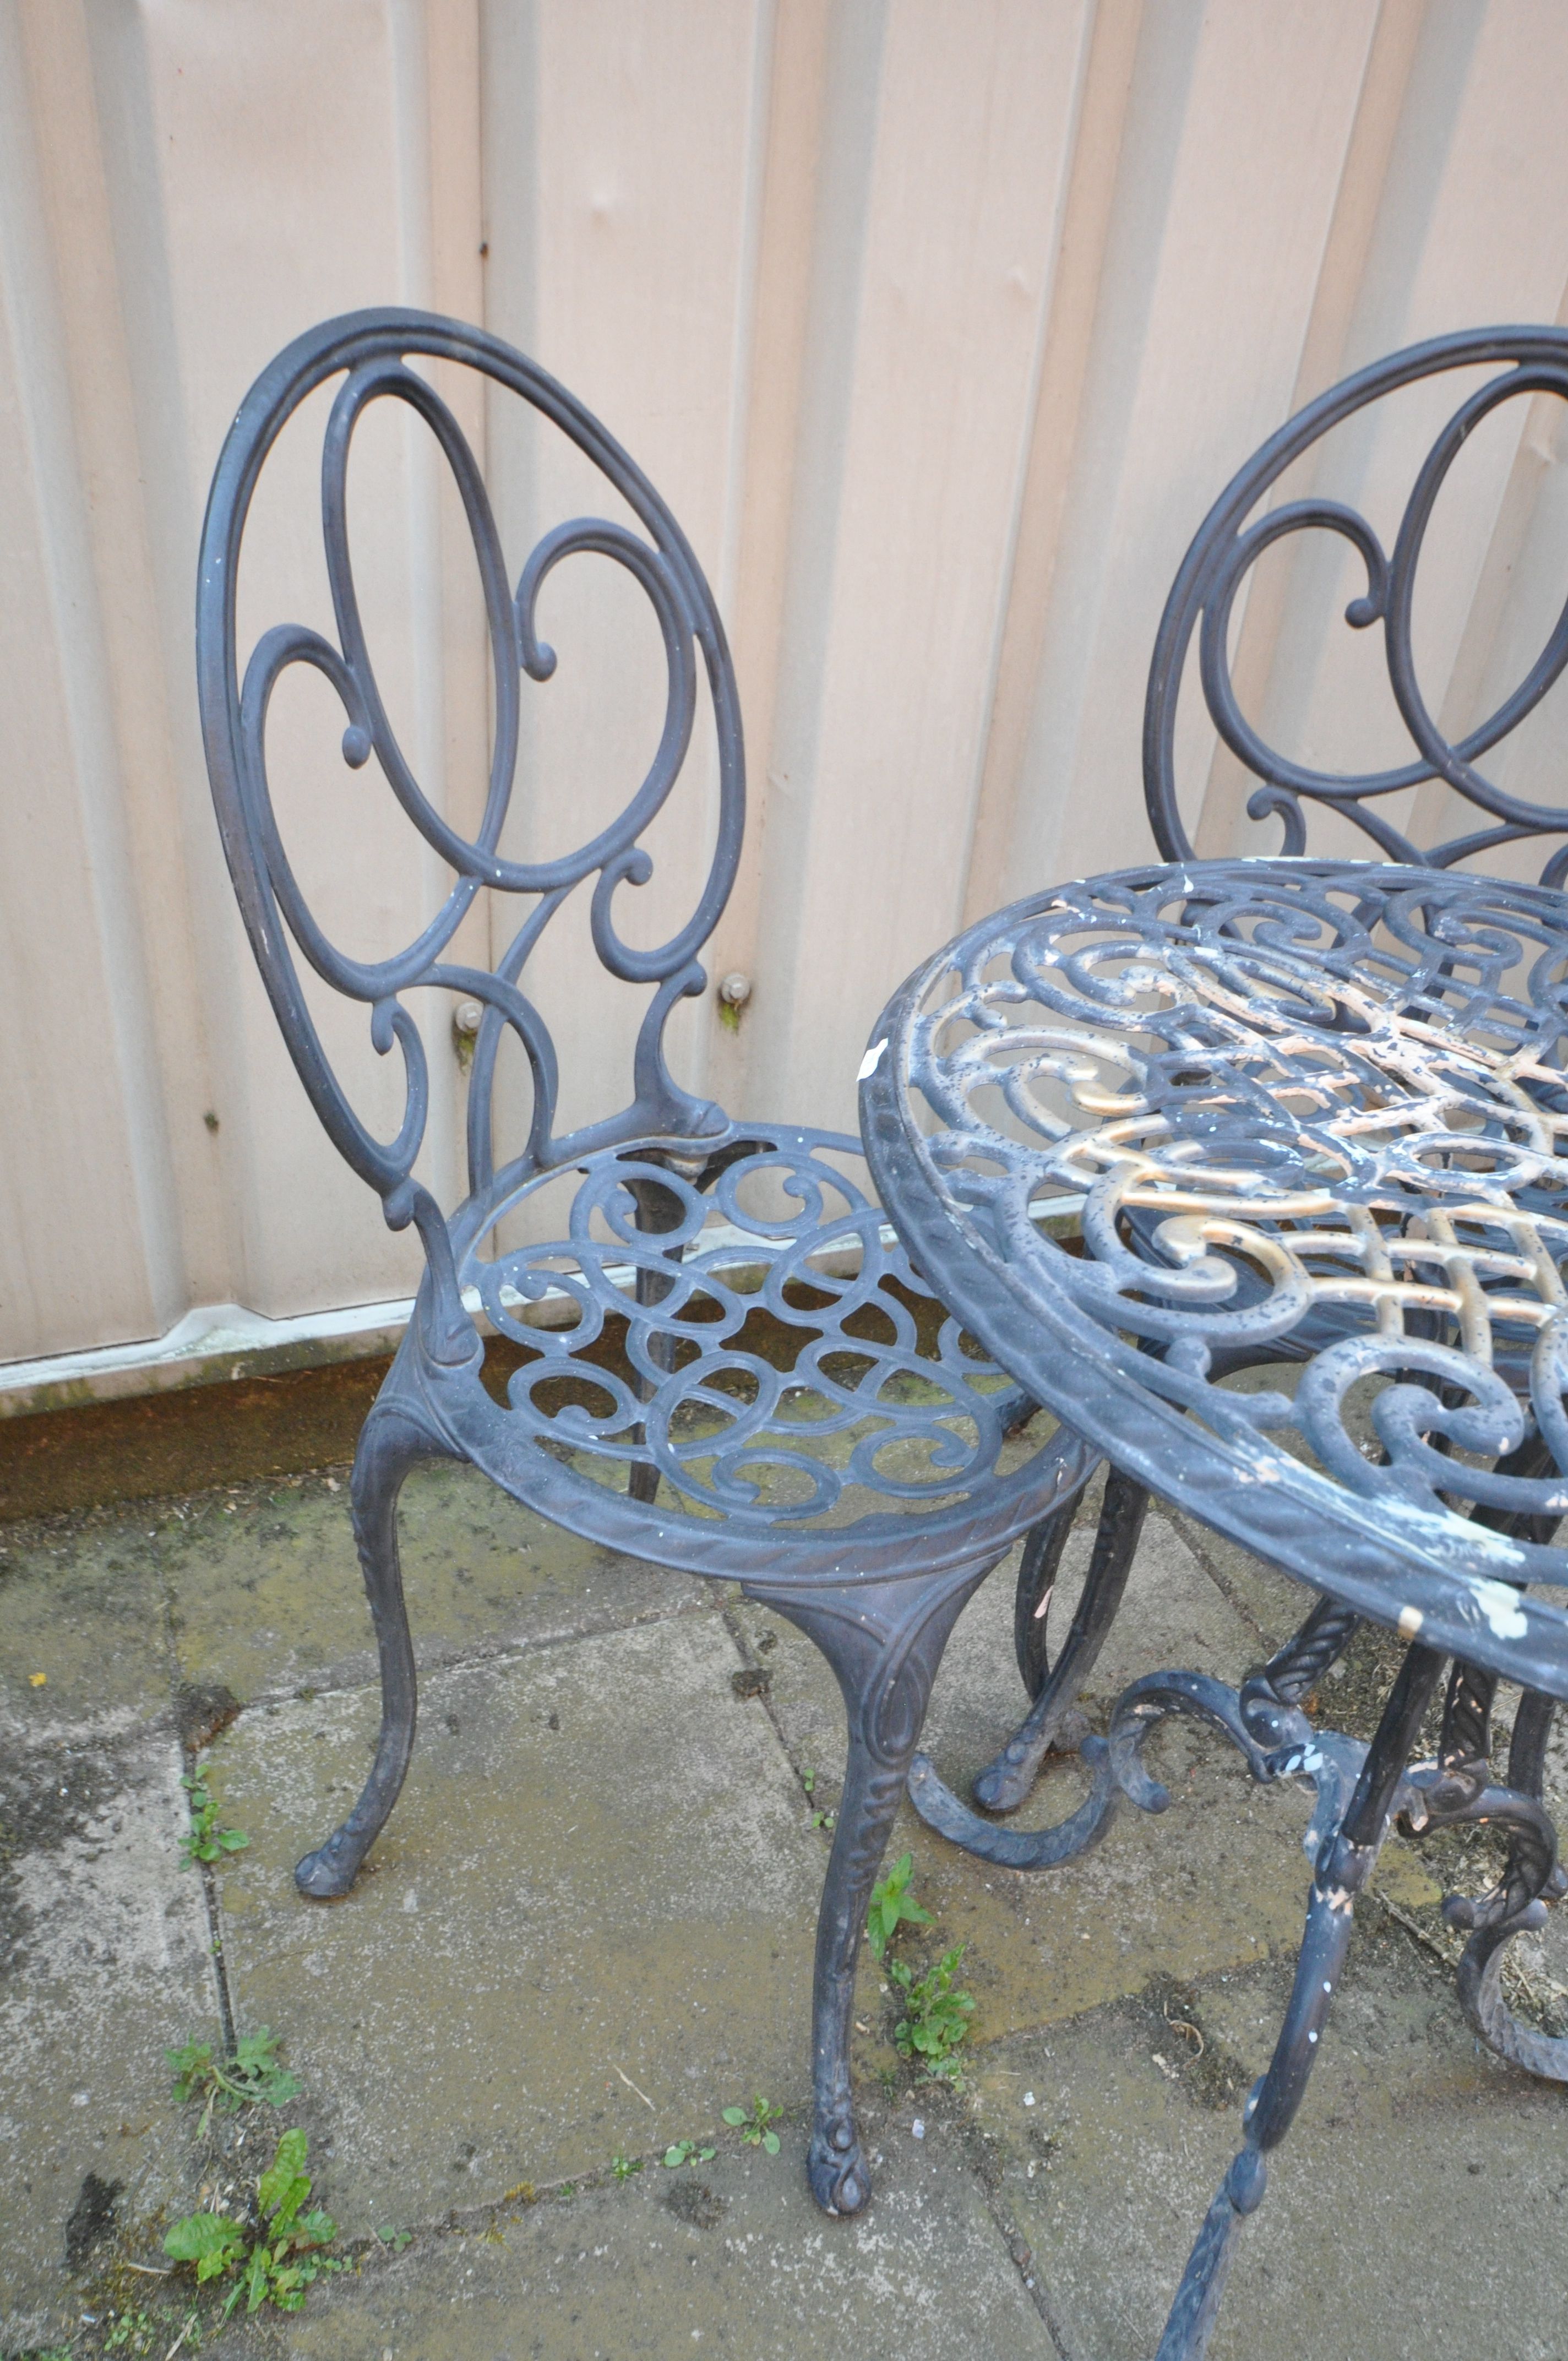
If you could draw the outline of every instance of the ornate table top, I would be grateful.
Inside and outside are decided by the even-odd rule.
[[[1055,889],[974,926],[917,971],[883,1012],[861,1071],[862,1132],[882,1199],[927,1282],[1022,1386],[1147,1487],[1359,1612],[1513,1679],[1568,1697],[1568,1552],[1550,1540],[1568,1505],[1568,898],[1551,890],[1392,865],[1292,859],[1146,867]]]

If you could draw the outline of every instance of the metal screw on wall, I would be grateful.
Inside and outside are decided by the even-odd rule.
[[[738,1032],[740,1014],[751,996],[752,982],[744,972],[737,971],[725,975],[718,988],[719,1021],[729,1030]]]
[[[455,1010],[452,1022],[455,1047],[460,1069],[466,1073],[472,1063],[477,1036],[484,1014],[482,1003],[471,998],[460,1002]]]

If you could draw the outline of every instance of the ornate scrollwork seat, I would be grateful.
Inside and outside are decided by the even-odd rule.
[[[989,1861],[1049,1869],[1102,1838],[1120,1803],[1165,1807],[1142,1751],[1162,1715],[1193,1716],[1230,1740],[1258,1780],[1306,1776],[1318,1792],[1306,1845],[1314,1875],[1296,1986],[1272,2064],[1246,2103],[1243,2146],[1208,2213],[1158,2350],[1158,2361],[1196,2361],[1208,2345],[1235,2229],[1263,2196],[1266,2159],[1296,2114],[1345,1952],[1353,1908],[1394,1816],[1414,1833],[1485,1823],[1502,1842],[1489,1892],[1447,1898],[1447,1923],[1467,1933],[1458,1993],[1480,2038],[1530,2072],[1568,2083],[1568,2039],[1519,2020],[1504,1994],[1504,1953],[1568,1888],[1541,1793],[1553,1712],[1568,1684],[1568,804],[1533,801],[1481,771],[1568,666],[1568,605],[1518,687],[1455,743],[1432,719],[1411,652],[1416,576],[1438,496],[1475,430],[1505,402],[1568,394],[1568,331],[1524,327],[1453,335],[1394,356],[1327,392],[1274,436],[1221,494],[1181,566],[1159,626],[1145,708],[1145,788],[1161,862],[1059,886],[975,926],[910,979],[880,1021],[861,1107],[871,1161],[913,1253],[1021,1384],[1091,1434],[1113,1466],[1087,1583],[1053,1663],[1048,1608],[1073,1506],[1064,1499],[1025,1547],[1015,1630],[1031,1712],[973,1790],[992,1813],[1017,1807],[1051,1748],[1082,1747],[1091,1792],[1057,1828],[1013,1830],[968,1809],[917,1757],[910,1791],[928,1821]],[[1346,622],[1382,630],[1391,694],[1416,752],[1404,765],[1339,774],[1278,753],[1246,715],[1230,669],[1237,597],[1264,551],[1307,532],[1340,536],[1365,569]],[[1301,1630],[1237,1691],[1196,1670],[1150,1675],[1125,1692],[1100,1738],[1072,1710],[1120,1602],[1151,1486],[1319,1593]],[[1356,509],[1316,494],[1258,509],[1322,435],[1402,386],[1480,368],[1418,470],[1390,553]],[[1176,792],[1177,708],[1195,635],[1203,697],[1223,748],[1256,780],[1246,812],[1284,822],[1283,852],[1253,859],[1198,858]],[[1314,1728],[1303,1707],[1365,1619],[1409,1643],[1371,1745]],[[1370,839],[1378,861],[1309,854],[1309,820],[1329,813]],[[1540,882],[1511,884],[1463,866],[1539,839]],[[1500,1681],[1519,1685],[1505,1773],[1493,1774],[1491,1714]],[[1446,1668],[1435,1755],[1409,1760]]]
[[[680,1087],[663,1057],[665,1020],[707,981],[698,959],[735,878],[745,812],[741,725],[730,658],[711,592],[678,525],[627,455],[566,390],[492,335],[421,313],[377,310],[329,322],[298,339],[263,373],[240,408],[221,455],[205,518],[198,595],[198,670],[206,756],[227,862],[267,990],[312,1104],[349,1165],[379,1194],[389,1224],[416,1224],[427,1258],[412,1321],[362,1434],[351,1486],[355,1527],[380,1653],[384,1713],[373,1771],[349,1817],[297,1870],[302,1894],[343,1895],[397,1798],[415,1736],[415,1670],[397,1561],[397,1495],[411,1465],[435,1454],[472,1461],[511,1495],[572,1531],[635,1556],[742,1584],[816,1639],[838,1674],[849,1715],[850,1759],[820,1914],[815,1988],[813,2191],[828,2211],[857,2211],[871,2187],[851,2117],[847,2045],[854,1966],[873,1880],[947,1636],[963,1602],[1019,1535],[1079,1484],[1092,1455],[1034,1409],[929,1294],[870,1195],[859,1140],[788,1126],[737,1122]],[[461,494],[483,589],[494,704],[489,786],[477,832],[466,837],[423,792],[394,732],[373,667],[350,558],[346,481],[356,426],[376,403],[406,405],[432,433]],[[530,862],[507,850],[524,681],[543,686],[556,664],[535,623],[541,590],[555,567],[584,553],[613,560],[647,595],[661,634],[668,681],[663,734],[649,772],[619,818],[568,857]],[[342,759],[378,770],[443,880],[441,903],[408,946],[378,960],[349,957],[317,925],[285,848],[269,774],[269,708],[279,683],[301,665],[323,675],[342,706]],[[593,461],[637,521],[574,520],[544,533],[511,584],[483,479],[431,364],[466,368],[532,407]],[[336,639],[300,623],[268,629],[242,659],[236,620],[247,517],[270,450],[293,415],[330,379],[322,462],[323,525]],[[575,894],[586,898],[594,950],[611,975],[646,994],[626,1106],[563,1132],[556,1050],[524,972],[546,928]],[[619,897],[652,874],[643,838],[681,778],[705,685],[718,752],[718,815],[711,860],[691,917],[659,947],[638,949],[620,932]],[[407,995],[433,989],[478,1005],[466,1095],[468,1194],[446,1213],[416,1172],[432,1104],[427,1049]],[[374,1049],[401,1053],[406,1103],[390,1139],[362,1122],[339,1082],[308,1000],[298,961],[366,1011]],[[509,1038],[525,1060],[532,1108],[510,1159],[498,1160],[498,1055]],[[489,967],[456,948],[475,905],[485,895],[521,918]],[[482,1317],[510,1362],[503,1391],[486,1365]]]

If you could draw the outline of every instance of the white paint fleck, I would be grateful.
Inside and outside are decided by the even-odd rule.
[[[412,1914],[417,1912],[419,1906],[417,1890],[411,1888],[404,1894],[400,1907],[405,1914]]]
[[[1400,1635],[1407,1639],[1412,1639],[1419,1633],[1424,1621],[1423,1611],[1408,1604],[1400,1609],[1398,1620],[1398,1629]]]
[[[1025,2107],[1033,2107],[1036,2103],[1036,2094],[1030,2090],[1024,2094],[1023,2103]]]
[[[915,2138],[923,2140],[926,2133],[926,2128],[923,2119],[916,2118],[912,2124],[912,2134]]]
[[[888,1037],[884,1037],[865,1054],[859,1067],[857,1080],[862,1082],[875,1072],[888,1046]]]
[[[1316,2045],[1319,2039],[1319,2033],[1315,2030],[1310,2030],[1308,2036],[1309,2043],[1312,2045]]]
[[[1525,1637],[1528,1628],[1528,1620],[1521,1607],[1519,1594],[1508,1585],[1482,1578],[1475,1585],[1477,1599],[1495,1635],[1500,1639],[1519,1639]]]

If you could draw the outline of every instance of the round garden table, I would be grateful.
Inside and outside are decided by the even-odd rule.
[[[1060,1828],[1016,1832],[967,1808],[920,1760],[909,1784],[925,1817],[985,1859],[1026,1870],[1054,1866],[1102,1836],[1122,1800],[1157,1811],[1169,1799],[1141,1760],[1145,1740],[1164,1715],[1195,1716],[1234,1742],[1256,1780],[1313,1783],[1307,1930],[1275,2058],[1246,2102],[1241,2146],[1199,2234],[1157,2358],[1188,2361],[1206,2349],[1237,2226],[1263,2196],[1266,2158],[1298,2109],[1346,1951],[1354,1906],[1393,1818],[1413,1833],[1489,1820],[1507,1844],[1494,1889],[1445,1902],[1448,1923],[1468,1930],[1459,1995],[1480,2037],[1525,2070],[1568,2081],[1568,2044],[1516,2019],[1503,1993],[1503,1952],[1568,1886],[1541,1791],[1554,1701],[1568,1697],[1568,1554],[1553,1538],[1568,1503],[1568,899],[1555,890],[1388,863],[1284,859],[1152,865],[1038,894],[970,928],[912,975],[875,1027],[861,1074],[862,1137],[885,1210],[923,1279],[1018,1384],[1112,1464],[1086,1591],[1053,1666],[1045,1656],[1043,1615],[1073,1506],[1030,1540],[1019,1582],[1019,1654],[1035,1709],[975,1788],[993,1812],[1021,1803],[1046,1749],[1084,1731],[1071,1703],[1115,1612],[1150,1491],[1306,1584],[1313,1597],[1298,1634],[1237,1690],[1190,1666],[1138,1680],[1117,1701],[1105,1737],[1080,1736],[1092,1790]],[[1399,1633],[1407,1648],[1371,1746],[1314,1727],[1301,1706],[1364,1618]],[[1490,1722],[1498,1681],[1520,1686],[1506,1769],[1493,1775]],[[1447,1667],[1441,1734],[1432,1760],[1410,1760]]]

